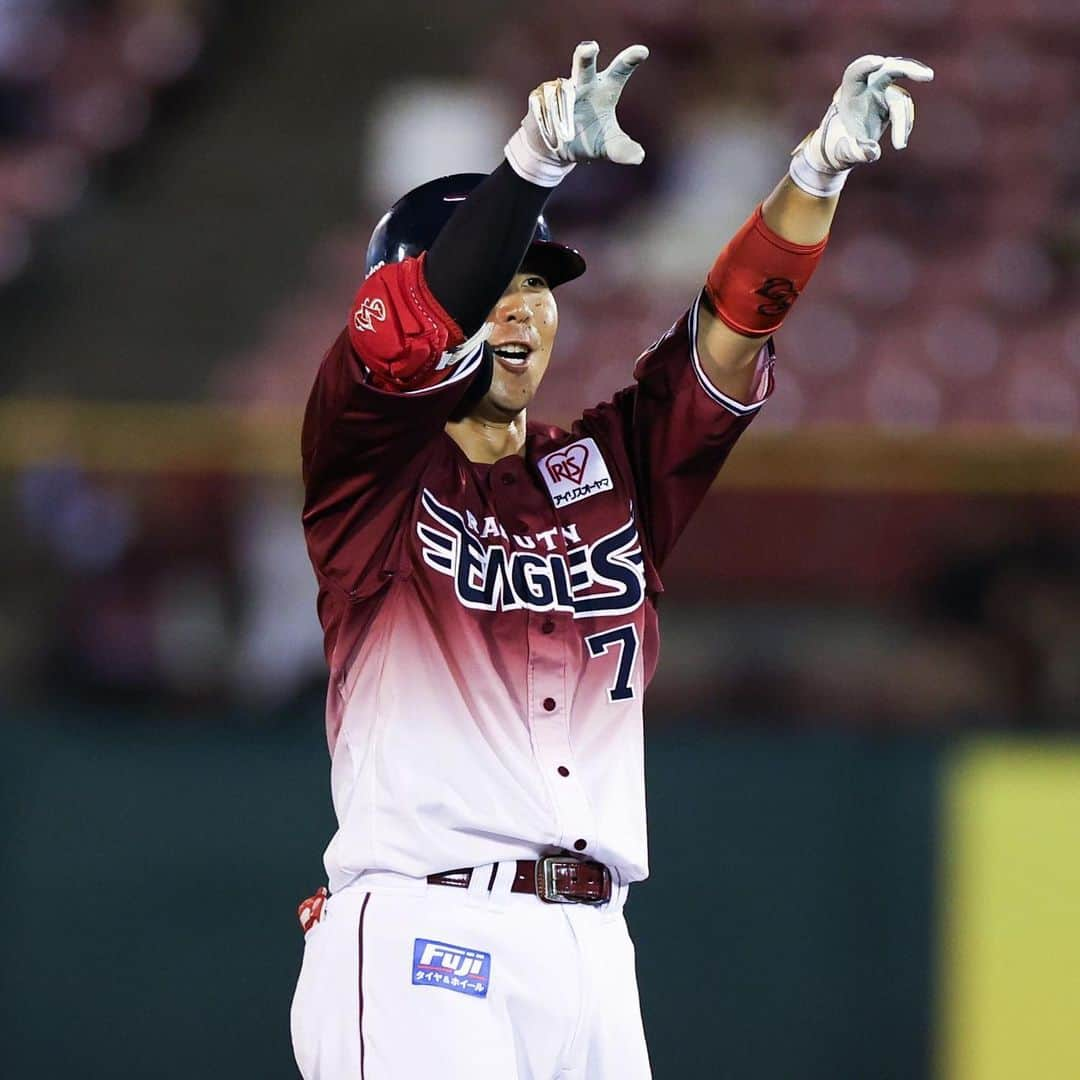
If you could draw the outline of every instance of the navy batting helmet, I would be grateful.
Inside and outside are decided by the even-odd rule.
[[[374,229],[367,248],[365,272],[369,274],[382,264],[398,262],[427,250],[456,208],[486,176],[482,174],[467,173],[440,177],[413,189],[397,201],[383,216]],[[544,276],[551,288],[580,276],[586,269],[585,261],[577,250],[553,241],[545,218],[541,215],[523,263]]]

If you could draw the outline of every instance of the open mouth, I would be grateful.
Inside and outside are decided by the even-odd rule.
[[[521,371],[527,367],[532,351],[528,346],[521,344],[507,344],[491,348],[493,352],[503,366],[512,371]]]

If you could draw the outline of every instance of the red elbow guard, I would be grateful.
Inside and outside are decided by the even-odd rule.
[[[435,385],[455,369],[449,365],[436,372],[441,355],[464,342],[464,334],[431,293],[423,273],[425,254],[381,267],[369,276],[356,295],[350,314],[348,332],[351,345],[370,373],[374,383],[381,388],[403,390]]]
[[[814,245],[794,244],[777,235],[765,224],[760,206],[718,256],[706,279],[706,293],[717,316],[730,328],[740,334],[753,337],[770,334],[776,330],[813,273],[829,238]]]

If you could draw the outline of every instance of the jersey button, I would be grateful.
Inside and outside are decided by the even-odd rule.
[[[547,619],[542,623],[541,629],[544,634],[550,634],[554,632],[555,628],[555,622],[551,619]]]
[[[574,848],[579,851],[584,850],[587,846],[587,841],[584,839],[577,839],[574,843]]]
[[[570,770],[565,766],[559,766],[557,770],[558,774],[562,777],[568,777],[570,774]]]
[[[554,698],[548,697],[543,700],[543,708],[549,712],[554,711],[556,707],[556,702]]]
[[[512,474],[507,472],[502,474],[501,478],[501,482],[505,485],[510,485],[514,483],[515,479]]]

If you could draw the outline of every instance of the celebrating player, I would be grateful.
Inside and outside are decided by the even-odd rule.
[[[788,174],[721,252],[686,314],[635,362],[633,382],[564,431],[525,418],[552,356],[558,317],[553,291],[586,270],[578,252],[552,241],[542,214],[549,193],[579,161],[640,164],[645,151],[619,128],[614,107],[646,48],[633,45],[599,71],[595,42],[575,50],[571,75],[533,90],[526,115],[491,175],[446,177],[410,192],[378,224],[367,253],[368,271],[344,330],[322,361],[307,408],[302,439],[306,531],[330,671],[327,717],[333,799],[339,827],[325,854],[330,886],[301,906],[306,951],[291,1014],[295,1053],[305,1080],[394,1080],[437,1074],[443,1080],[642,1080],[650,1075],[635,979],[633,948],[621,913],[629,885],[647,877],[641,698],[658,659],[656,600],[666,559],[734,444],[772,391],[774,334],[821,258],[840,190],[853,166],[876,161],[887,125],[896,149],[905,147],[914,119],[912,101],[896,79],[929,80],[933,72],[916,61],[870,55],[852,62],[820,126],[794,151]]]

